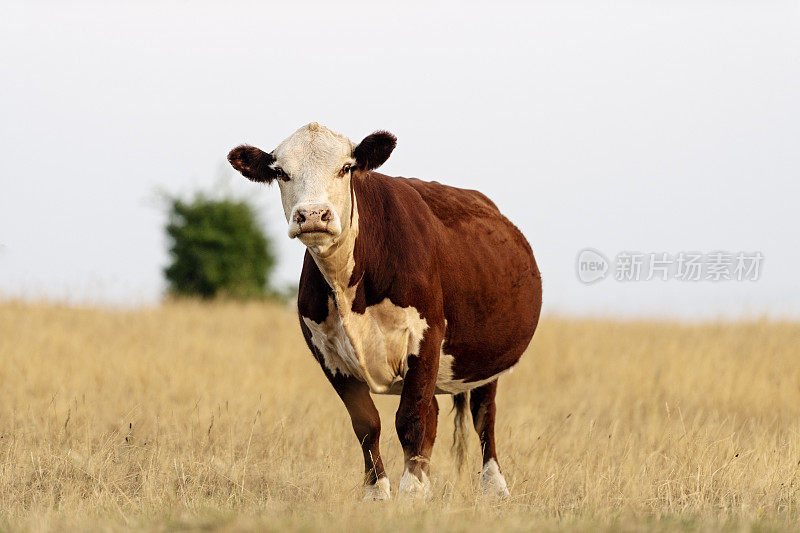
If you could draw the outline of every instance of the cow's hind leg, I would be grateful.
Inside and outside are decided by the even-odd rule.
[[[364,500],[385,500],[390,498],[390,484],[380,456],[379,441],[381,427],[379,414],[370,395],[366,384],[349,377],[338,375],[330,380],[344,403],[350,415],[353,428],[362,448],[365,465],[365,481]]]
[[[497,380],[472,390],[470,394],[470,407],[474,426],[479,437],[483,455],[483,466],[481,474],[481,485],[485,494],[502,498],[510,496],[505,478],[500,470],[497,458],[494,433],[496,408],[495,399],[497,388]]]

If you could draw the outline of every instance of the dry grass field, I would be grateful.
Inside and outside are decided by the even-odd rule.
[[[763,322],[690,325],[663,323],[546,319],[516,371],[501,378],[498,402],[498,451],[513,497],[507,502],[487,501],[477,492],[479,453],[476,437],[472,442],[470,475],[457,479],[450,449],[452,425],[449,399],[442,396],[439,435],[432,462],[434,497],[428,503],[361,503],[362,458],[345,410],[304,346],[294,313],[278,305],[180,302],[153,309],[121,312],[14,303],[0,305],[0,530],[123,529],[288,529],[344,531],[451,530],[800,530],[800,324]],[[402,468],[402,455],[392,423],[397,397],[378,397],[383,422],[382,451],[395,491]]]

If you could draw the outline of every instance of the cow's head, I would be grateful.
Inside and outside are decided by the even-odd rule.
[[[298,238],[315,252],[323,253],[349,232],[352,204],[350,183],[354,173],[375,169],[386,161],[396,145],[396,138],[388,132],[379,131],[367,136],[357,147],[348,138],[314,122],[300,128],[270,153],[248,145],[239,146],[229,153],[228,159],[232,166],[250,180],[269,183],[277,179],[279,185],[290,238]]]

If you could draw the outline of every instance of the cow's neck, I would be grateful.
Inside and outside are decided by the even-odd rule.
[[[357,205],[355,195],[352,196],[352,213],[351,222],[346,235],[329,250],[324,254],[310,253],[316,264],[326,281],[333,291],[336,299],[337,306],[340,310],[349,308],[349,305],[344,305],[348,300],[352,300],[354,288],[349,286],[355,262],[354,257],[355,242],[359,232],[359,222]]]

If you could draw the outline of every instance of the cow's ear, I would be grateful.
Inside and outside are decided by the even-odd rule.
[[[278,171],[270,166],[275,162],[275,158],[270,154],[263,151],[255,147],[247,145],[241,145],[230,151],[228,155],[228,160],[233,167],[243,175],[252,181],[269,183],[278,176]]]
[[[358,167],[364,170],[371,170],[379,167],[388,159],[396,145],[397,138],[392,134],[386,131],[377,131],[363,139],[359,145],[354,150],[353,155],[356,161]]]

